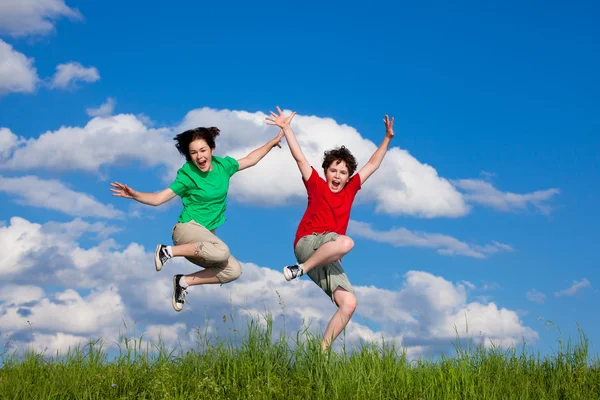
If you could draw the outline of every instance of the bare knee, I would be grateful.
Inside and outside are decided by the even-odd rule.
[[[340,311],[349,317],[351,317],[355,311],[357,306],[357,302],[356,298],[354,294],[343,290],[343,292],[336,298],[336,302]],[[342,289],[337,289],[340,290]]]
[[[223,284],[231,282],[237,279],[241,276],[242,270],[241,265],[238,261],[233,258],[230,258],[228,264],[218,276],[219,280]]]
[[[343,235],[338,237],[335,241],[339,247],[340,251],[344,253],[345,254],[351,251],[354,246],[354,242],[350,237]]]

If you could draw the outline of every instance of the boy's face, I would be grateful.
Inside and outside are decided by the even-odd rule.
[[[345,162],[341,160],[334,160],[325,171],[326,181],[329,188],[332,192],[337,193],[341,191],[345,186],[349,179],[349,172]]]

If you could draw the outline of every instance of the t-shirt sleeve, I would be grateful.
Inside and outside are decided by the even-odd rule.
[[[180,169],[177,174],[176,178],[173,182],[169,187],[175,194],[181,197],[186,193],[191,185],[191,179]]]
[[[362,188],[360,175],[357,173],[353,175],[347,185],[347,190],[353,195],[351,196],[355,196],[358,191]]]
[[[221,159],[222,163],[223,166],[225,170],[230,177],[234,175],[239,169],[239,164],[237,160],[229,156],[225,156],[227,157]]]
[[[314,193],[317,189],[319,184],[319,180],[321,179],[314,167],[311,167],[312,172],[308,180],[304,182],[304,179],[302,179],[305,186],[308,194],[310,194]]]

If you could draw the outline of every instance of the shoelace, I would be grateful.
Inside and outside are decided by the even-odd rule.
[[[188,300],[187,299],[187,290],[183,288],[182,288],[178,298],[178,302],[190,304]]]

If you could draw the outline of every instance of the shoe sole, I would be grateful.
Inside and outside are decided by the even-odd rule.
[[[155,252],[155,265],[156,271],[160,271],[162,269],[163,265],[160,260],[160,252],[161,244],[157,245]]]
[[[283,274],[285,278],[287,281],[291,281],[293,278],[291,274],[291,273],[287,267],[284,267],[283,270]]]
[[[173,279],[173,288],[172,301],[172,305],[175,311],[179,312],[183,310],[183,306],[182,305],[180,309],[178,303],[176,302],[175,295],[177,283],[177,276],[174,276]]]

